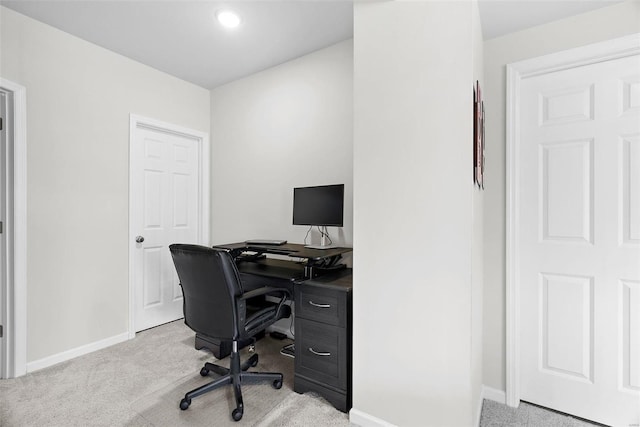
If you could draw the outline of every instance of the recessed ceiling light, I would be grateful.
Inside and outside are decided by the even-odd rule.
[[[216,13],[216,17],[220,24],[227,28],[233,28],[237,27],[240,23],[240,18],[235,12],[228,10],[221,10]]]

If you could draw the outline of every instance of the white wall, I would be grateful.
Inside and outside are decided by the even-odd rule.
[[[482,281],[473,252],[474,239],[482,234],[474,231],[473,209],[475,205],[472,177],[472,90],[475,80],[474,63],[479,54],[476,4],[471,2],[395,2],[355,2],[354,9],[354,258],[353,417],[360,421],[372,418],[403,426],[473,426],[479,403],[479,340],[473,338],[479,308],[477,287]]]
[[[303,242],[308,226],[292,226],[292,197],[293,187],[330,184],[345,184],[344,228],[328,227],[334,243],[351,246],[353,222],[352,199],[353,175],[353,43],[348,40],[212,90],[211,95],[212,187],[212,205],[211,242],[226,243],[254,238],[286,239],[292,242]],[[314,233],[315,243],[319,243],[319,235]]]
[[[471,318],[472,325],[471,336],[471,371],[472,401],[477,403],[475,418],[479,419],[482,407],[483,363],[482,359],[483,353],[483,326],[483,299],[484,237],[484,222],[483,218],[484,204],[484,191],[475,186],[472,195],[473,206],[472,211],[473,230],[472,247],[472,263]],[[480,87],[484,91],[483,66],[483,45],[482,30],[477,2],[474,2],[472,13],[472,44],[473,72],[474,80],[479,81]]]
[[[640,2],[632,0],[584,14],[486,41],[484,45],[485,108],[486,114],[486,154],[487,162],[484,222],[485,243],[484,248],[484,355],[484,385],[500,390],[505,390],[505,211],[505,65],[514,62],[622,36],[640,31]]]
[[[25,86],[27,94],[28,233],[27,334],[27,361],[31,362],[128,332],[128,192],[129,114],[134,113],[202,131],[209,132],[209,91],[145,66],[0,6],[0,76]]]

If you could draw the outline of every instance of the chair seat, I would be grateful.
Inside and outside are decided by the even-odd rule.
[[[245,323],[245,332],[242,337],[238,341],[240,348],[255,340],[254,336],[271,324],[278,308],[278,304],[271,304],[267,306],[251,306],[247,305],[247,311],[248,317]],[[277,318],[288,318],[291,314],[291,308],[287,305],[282,305],[280,308],[280,312]],[[220,337],[211,337],[201,333],[199,334],[203,339],[216,340]],[[224,340],[231,342],[231,339]]]

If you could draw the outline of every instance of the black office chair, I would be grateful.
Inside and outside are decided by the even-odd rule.
[[[254,354],[241,365],[238,351],[239,343],[245,343],[258,333],[279,319],[289,317],[291,313],[290,306],[284,303],[292,297],[288,289],[282,288],[264,287],[244,292],[237,267],[229,253],[224,250],[195,245],[179,244],[171,244],[170,250],[183,292],[185,324],[198,334],[225,341],[232,341],[232,349],[229,369],[207,362],[199,373],[205,377],[212,371],[222,376],[207,384],[188,392],[180,402],[180,409],[186,410],[191,403],[191,399],[227,384],[234,385],[236,407],[231,413],[233,420],[238,421],[242,418],[244,409],[241,391],[241,383],[258,380],[271,380],[275,389],[282,388],[283,374],[277,373],[244,372],[250,367],[256,366],[258,362],[258,355]],[[247,301],[259,295],[276,295],[281,299],[276,303],[265,302],[253,310]]]

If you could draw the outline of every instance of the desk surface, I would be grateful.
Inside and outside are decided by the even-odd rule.
[[[304,265],[291,261],[273,259],[265,258],[249,261],[242,261],[238,262],[238,268],[241,273],[249,274],[287,280],[301,280],[305,279],[305,270]]]
[[[311,260],[319,260],[351,252],[353,248],[343,247],[333,247],[326,249],[316,249],[308,248],[301,244],[289,243],[281,245],[263,245],[249,244],[245,242],[217,245],[213,247],[226,249],[237,252],[244,251],[250,251],[288,256],[298,258],[303,258]]]

